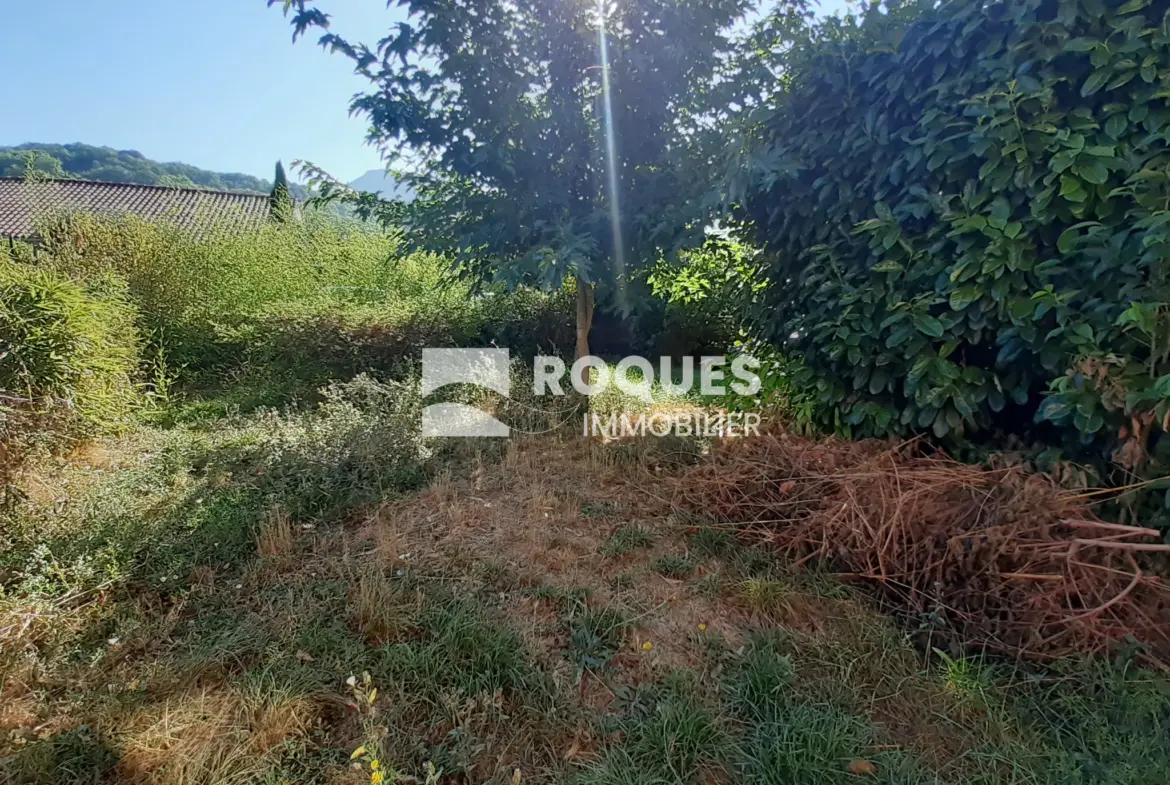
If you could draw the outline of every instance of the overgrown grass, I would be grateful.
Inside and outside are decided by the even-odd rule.
[[[159,585],[181,580],[197,565],[235,565],[250,554],[256,531],[267,510],[278,509],[300,524],[337,519],[365,504],[394,497],[425,483],[427,459],[418,438],[420,406],[416,387],[408,384],[381,384],[365,377],[328,387],[316,409],[283,413],[271,410],[218,423],[172,429],[144,429],[106,459],[126,466],[86,490],[88,471],[82,470],[66,478],[77,490],[47,505],[28,504],[13,511],[1,536],[4,544],[0,565],[18,594],[57,594],[112,582],[146,580]],[[29,490],[38,491],[34,476]]]
[[[601,551],[602,555],[608,557],[619,557],[640,550],[648,548],[653,541],[653,533],[646,528],[632,525],[625,525],[616,530],[611,536]]]
[[[643,492],[661,474],[705,458],[703,439],[576,441],[579,401],[535,401],[526,372],[515,372],[509,401],[464,387],[442,396],[489,407],[531,441],[423,443],[414,349],[446,342],[517,346],[560,318],[561,297],[524,293],[471,299],[464,288],[441,289],[437,260],[394,256],[393,238],[342,225],[273,227],[252,238],[195,240],[129,222],[83,226],[91,253],[61,260],[59,270],[121,277],[146,316],[188,395],[162,401],[147,426],[82,448],[64,460],[38,462],[21,483],[26,498],[0,516],[0,782],[280,783],[369,782],[376,763],[388,782],[510,783],[836,783],[840,782],[1152,785],[1170,769],[1170,685],[1123,653],[1114,663],[1064,664],[1036,673],[920,645],[830,577],[789,573],[773,554],[700,517],[665,514]],[[620,391],[591,403],[597,412],[692,406],[657,389],[649,405]],[[544,528],[518,533],[522,520],[487,516],[503,499],[533,510]],[[545,582],[527,572],[525,559],[543,561]],[[403,513],[408,504],[426,505],[416,519]]]
[[[46,483],[69,481],[74,502],[34,496],[5,553],[4,573],[0,776],[18,784],[55,781],[231,782],[328,781],[352,775],[350,753],[364,746],[358,761],[368,781],[370,765],[424,780],[428,769],[471,782],[508,781],[577,783],[846,782],[859,770],[888,783],[1153,783],[1166,771],[1170,691],[1164,679],[1121,662],[1036,675],[953,655],[927,658],[889,622],[862,608],[848,590],[823,579],[788,575],[767,552],[709,532],[701,520],[665,521],[647,544],[647,522],[619,527],[613,540],[670,547],[669,537],[687,535],[693,557],[665,604],[638,574],[614,598],[604,580],[576,589],[491,580],[471,561],[415,562],[406,543],[388,551],[342,524],[366,503],[409,492],[394,464],[376,472],[378,450],[356,444],[409,415],[383,401],[393,388],[364,379],[331,392],[320,407],[141,433],[92,471],[76,466],[44,476]],[[691,596],[709,604],[724,633],[702,627],[672,641],[660,630],[651,649],[641,628]],[[638,546],[626,555],[657,571],[662,561]],[[550,602],[556,618],[533,622],[532,601]],[[692,574],[699,567],[721,579],[704,588]],[[686,666],[656,656],[684,646]]]

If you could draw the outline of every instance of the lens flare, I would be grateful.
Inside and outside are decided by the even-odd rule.
[[[598,0],[599,28],[599,45],[602,79],[603,103],[608,181],[610,216],[613,238],[613,255],[619,300],[624,299],[624,271],[625,265],[619,202],[619,184],[616,139],[611,93],[609,55],[606,22],[606,0]]]

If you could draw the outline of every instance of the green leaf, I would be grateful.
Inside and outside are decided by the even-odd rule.
[[[1074,202],[1084,202],[1087,198],[1087,193],[1078,178],[1067,175],[1062,175],[1060,194],[1064,198]]]
[[[1106,83],[1112,74],[1112,70],[1108,68],[1099,68],[1090,75],[1083,84],[1080,92],[1083,97],[1087,97],[1099,91]]]
[[[1036,415],[1037,421],[1057,421],[1069,415],[1073,410],[1072,406],[1066,402],[1057,398],[1050,398],[1044,401]]]
[[[1108,170],[1105,165],[1098,160],[1094,160],[1087,164],[1079,164],[1074,167],[1073,171],[1084,180],[1090,183],[1099,185],[1105,183],[1108,178]]]
[[[935,419],[933,425],[933,432],[937,438],[943,438],[950,432],[951,427],[946,417],[945,413],[941,412]]]
[[[1155,382],[1154,389],[1155,394],[1162,398],[1170,398],[1170,373],[1161,377]]]
[[[936,358],[929,356],[922,356],[913,365],[907,376],[907,380],[913,384],[918,382],[925,374]]]
[[[1117,9],[1117,15],[1125,15],[1135,12],[1144,8],[1149,4],[1149,0],[1130,0]]]
[[[944,326],[938,318],[930,315],[916,314],[913,320],[915,325],[919,331],[933,338],[941,338],[945,330]]]
[[[1115,78],[1108,84],[1107,89],[1114,90],[1123,86],[1135,78],[1138,72],[1131,70],[1122,73]]]
[[[1122,114],[1115,114],[1106,121],[1105,128],[1105,132],[1111,137],[1115,139],[1120,139],[1124,133],[1128,125],[1127,117]]]
[[[979,300],[981,296],[981,291],[975,287],[962,287],[952,292],[949,299],[949,303],[952,309],[957,311],[962,310],[971,304]]]
[[[1021,222],[1012,221],[1007,224],[1004,229],[1004,235],[1010,239],[1014,239],[1021,233],[1023,226]]]
[[[1050,161],[1049,166],[1051,170],[1058,173],[1063,173],[1076,162],[1077,151],[1071,150],[1066,150],[1055,154]]]
[[[881,273],[895,273],[903,271],[903,267],[900,263],[893,261],[883,261],[872,268],[873,271]]]

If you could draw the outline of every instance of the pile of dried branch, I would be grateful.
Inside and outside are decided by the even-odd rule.
[[[852,577],[874,582],[882,597],[914,616],[939,622],[965,644],[1030,658],[1050,658],[1077,652],[1096,654],[1130,638],[1144,645],[1149,657],[1170,662],[1170,582],[1151,572],[1150,563],[1170,553],[1155,530],[1102,522],[1091,512],[1084,496],[1059,488],[1046,478],[1014,468],[990,470],[922,454],[921,445],[804,440],[785,433],[727,443],[708,462],[681,476],[673,490],[677,505],[698,511],[771,542],[799,564],[815,561]]]

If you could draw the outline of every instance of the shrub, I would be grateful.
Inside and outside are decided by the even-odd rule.
[[[439,274],[428,274],[426,261],[407,263],[395,258],[396,237],[368,230],[361,223],[310,211],[303,222],[274,223],[245,234],[225,232],[213,222],[196,234],[167,223],[152,223],[133,216],[112,217],[83,214],[51,216],[40,226],[55,267],[74,275],[113,271],[125,280],[142,314],[145,327],[164,343],[175,363],[212,364],[225,352],[235,351],[230,335],[241,323],[295,303],[359,303],[383,300],[388,292],[430,290]]]
[[[1170,46],[1164,4],[1027,0],[995,3],[951,0],[940,5],[906,4],[889,16],[873,10],[860,22],[825,21],[787,41],[782,88],[751,118],[750,181],[738,195],[767,258],[770,287],[754,314],[769,337],[804,358],[804,379],[818,391],[820,424],[856,437],[927,430],[949,441],[999,431],[1096,447],[1096,456],[1115,454],[1128,469],[1137,469],[1170,425],[1170,231],[1165,133],[1170,118],[1163,94],[1170,82]]]
[[[118,280],[101,276],[84,285],[51,270],[0,260],[0,441],[11,462],[35,443],[52,444],[55,439],[68,436],[80,437],[119,429],[130,422],[141,402],[135,380],[141,355],[135,323],[136,313]]]
[[[753,289],[763,288],[757,279],[759,263],[758,252],[724,237],[713,237],[701,248],[681,255],[682,265],[662,263],[651,272],[647,280],[658,306],[653,309],[658,320],[647,324],[648,341],[661,354],[680,356],[724,353],[743,338],[745,297],[750,297]]]
[[[403,254],[396,234],[323,211],[308,211],[302,221],[269,224],[254,232],[236,235],[220,231],[214,224],[195,234],[164,223],[153,224],[131,216],[114,218],[80,214],[52,216],[41,222],[54,268],[81,276],[112,271],[125,279],[149,331],[172,367],[185,368],[185,378],[200,385],[254,371],[277,376],[291,371],[306,376],[301,387],[309,391],[331,379],[374,369],[388,369],[426,346],[484,345],[494,343],[522,354],[562,350],[572,345],[572,305],[567,293],[492,290],[474,297],[467,284],[451,279],[446,261],[427,254]]]
[[[252,484],[271,501],[283,504],[294,520],[334,519],[363,503],[375,502],[418,487],[425,483],[424,454],[420,440],[421,406],[416,382],[382,384],[364,375],[345,383],[334,383],[321,392],[323,401],[312,411],[285,413],[270,411],[260,413],[253,427],[262,434],[239,466],[252,476]]]

